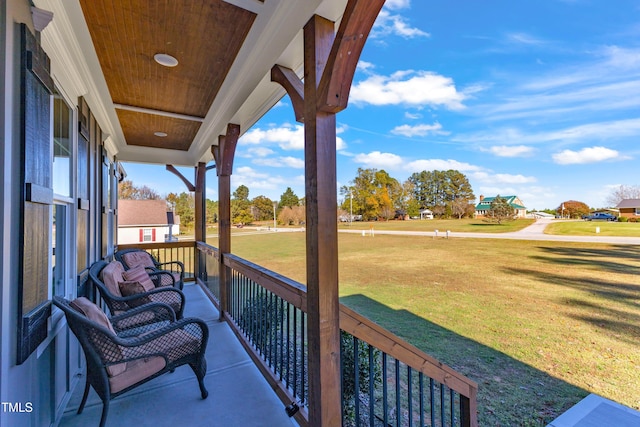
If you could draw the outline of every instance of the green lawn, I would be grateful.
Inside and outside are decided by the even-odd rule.
[[[447,230],[454,232],[469,232],[500,233],[517,231],[533,223],[533,219],[520,219],[513,221],[508,221],[501,224],[497,224],[484,222],[480,219],[433,219],[435,220],[381,221],[365,222],[339,223],[339,229],[349,229],[364,230],[368,231],[372,226],[374,230],[391,230],[414,231],[432,231],[437,230],[444,232]]]
[[[640,237],[640,223],[622,222],[585,221],[578,220],[576,221],[560,221],[551,223],[545,230],[545,234],[568,235],[618,236]],[[599,233],[596,232],[599,228]]]
[[[640,263],[640,246],[481,239],[436,239],[420,237],[379,235],[373,237],[339,234],[340,290],[343,302],[479,383],[480,426],[537,426],[546,424],[591,391],[635,408],[640,408],[640,277],[637,273]],[[232,240],[234,253],[301,282],[305,281],[305,238],[303,233],[245,235]]]

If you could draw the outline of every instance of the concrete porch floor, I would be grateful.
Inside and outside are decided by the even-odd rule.
[[[163,375],[111,401],[106,426],[136,426],[243,427],[247,426],[284,427],[296,426],[295,421],[286,415],[284,406],[261,374],[226,323],[218,321],[218,312],[199,287],[194,284],[186,284],[184,290],[187,300],[184,317],[199,317],[208,324],[210,334],[206,353],[208,370],[204,381],[210,394],[206,400],[201,399],[196,377],[188,366],[179,367],[175,372]],[[92,388],[82,415],[75,414],[80,403],[84,386],[84,378],[81,378],[59,424],[60,427],[77,427],[98,426],[102,409],[102,403]]]

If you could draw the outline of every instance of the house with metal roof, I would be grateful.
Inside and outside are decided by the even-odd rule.
[[[479,202],[475,208],[475,217],[484,217],[490,208],[493,201],[498,197],[505,199],[510,206],[513,207],[516,212],[516,218],[526,218],[526,208],[523,203],[518,197],[514,195],[506,196],[502,196],[498,195],[494,197],[486,197],[481,194],[479,198]]]

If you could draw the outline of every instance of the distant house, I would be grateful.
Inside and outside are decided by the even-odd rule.
[[[420,211],[420,219],[434,219],[434,216],[432,211],[428,209],[423,209],[421,210]]]
[[[521,200],[515,195],[510,196],[500,196],[500,198],[505,199],[510,206],[513,207],[516,212],[516,218],[526,218],[526,208]],[[475,208],[475,217],[484,217],[489,210],[492,202],[497,197],[485,197],[482,195],[480,195],[479,202]]]
[[[175,235],[179,234],[179,216],[174,220],[175,224],[169,230],[168,209],[166,200],[123,200],[118,201],[118,244],[140,243],[163,242],[168,238],[169,234]]]
[[[640,199],[624,199],[616,206],[619,210],[619,217],[635,218],[640,217]]]

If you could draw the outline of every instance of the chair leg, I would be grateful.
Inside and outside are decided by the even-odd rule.
[[[203,356],[200,361],[194,363],[190,363],[189,366],[191,367],[197,378],[201,394],[202,399],[206,399],[208,396],[208,392],[205,386],[204,381],[204,377],[206,373],[206,361]]]
[[[104,402],[103,400],[103,409],[100,422],[99,427],[104,427],[105,425],[108,413],[109,405],[109,400],[105,400]]]
[[[85,386],[85,387],[81,403],[77,412],[77,414],[81,414],[83,410],[86,403],[89,392],[90,386],[89,380],[87,375]]]

